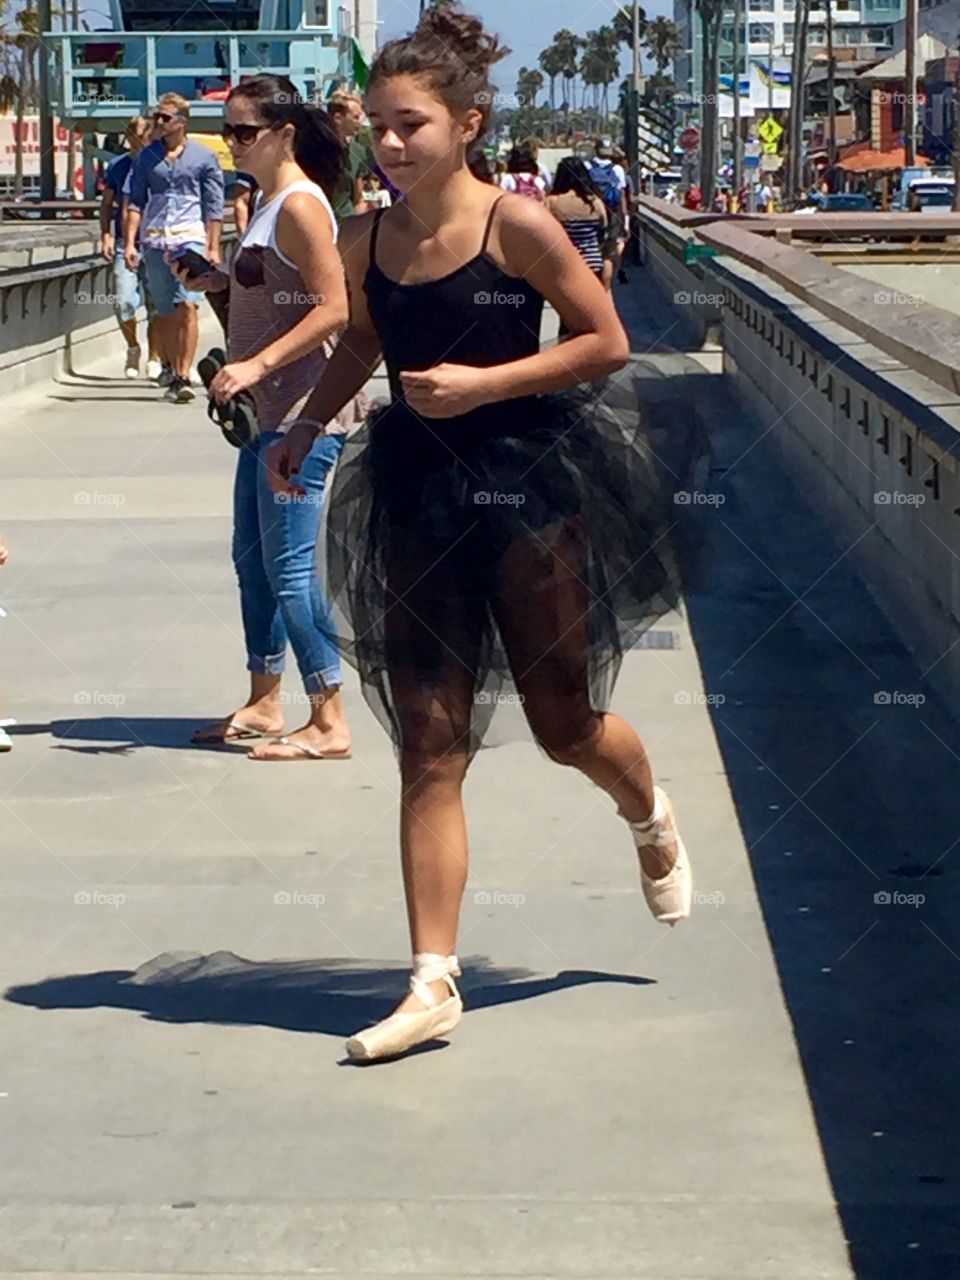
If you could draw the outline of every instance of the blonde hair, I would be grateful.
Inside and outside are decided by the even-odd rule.
[[[329,111],[334,112],[346,111],[349,105],[354,103],[363,108],[363,99],[359,94],[346,90],[336,90],[329,98],[327,106]]]
[[[177,114],[181,116],[185,119],[189,119],[190,113],[190,104],[188,100],[181,95],[174,92],[162,94],[158,101],[158,106],[168,104],[174,108]]]
[[[152,120],[145,116],[138,115],[131,118],[126,125],[125,132],[128,137],[144,137],[149,133],[152,128]]]

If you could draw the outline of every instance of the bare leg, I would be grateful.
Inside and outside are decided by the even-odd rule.
[[[120,321],[120,328],[128,347],[135,347],[138,345],[137,334],[137,320],[134,318],[127,321]]]
[[[199,339],[198,307],[190,303],[180,303],[176,309],[176,322],[175,371],[182,379],[189,380],[197,350]]]
[[[556,762],[576,768],[613,797],[622,815],[630,822],[646,822],[654,813],[655,801],[652,771],[641,740],[631,726],[618,715],[595,711],[590,704],[587,667],[589,606],[584,570],[583,530],[575,517],[510,548],[501,567],[497,616],[519,692],[524,696],[524,710],[536,738]],[[638,851],[646,875],[658,878],[668,873],[676,859],[677,847],[649,845]]]

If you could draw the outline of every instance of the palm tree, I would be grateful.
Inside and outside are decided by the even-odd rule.
[[[536,108],[536,99],[544,84],[544,76],[539,70],[522,67],[518,72],[516,88],[516,95],[521,105],[529,105]]]
[[[633,27],[632,4],[626,4],[613,15],[613,27],[619,43],[625,44],[628,48],[632,48],[633,40]],[[639,41],[644,41],[648,25],[648,21],[642,5],[639,12]]]
[[[696,8],[700,17],[702,36],[702,75],[704,100],[701,121],[700,185],[704,207],[709,208],[712,203],[716,178],[717,160],[719,69],[719,37],[725,6],[724,0],[696,0]]]
[[[645,48],[654,60],[658,73],[662,76],[680,50],[680,40],[678,28],[671,20],[658,15],[653,21],[647,25],[644,43]]]
[[[553,38],[553,42],[558,52],[558,57],[561,63],[560,73],[564,82],[565,98],[567,102],[567,115],[569,120],[570,99],[573,91],[573,84],[577,76],[580,51],[584,44],[583,39],[570,30],[565,28],[557,32]]]
[[[557,76],[561,75],[564,65],[563,55],[555,43],[548,46],[540,53],[538,61],[540,67],[549,80],[551,123],[555,133],[555,113],[556,109],[555,96],[555,84]]]

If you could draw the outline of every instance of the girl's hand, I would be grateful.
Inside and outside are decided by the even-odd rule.
[[[301,495],[306,492],[294,479],[301,469],[316,440],[320,428],[317,424],[305,421],[296,423],[288,430],[282,439],[276,442],[266,451],[266,466],[270,486],[274,494]]]
[[[418,372],[401,372],[400,376],[407,404],[423,417],[432,418],[455,417],[466,413],[489,401],[483,391],[484,375],[490,371],[469,366],[444,363],[427,370]]]
[[[256,357],[252,359],[228,363],[216,374],[209,388],[209,393],[219,404],[229,400],[239,392],[248,389],[263,379],[265,371]]]

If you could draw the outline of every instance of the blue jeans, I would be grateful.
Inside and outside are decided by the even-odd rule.
[[[233,560],[239,582],[248,671],[278,675],[284,671],[287,642],[291,643],[308,696],[342,683],[341,667],[331,606],[318,576],[315,560],[326,480],[343,446],[343,436],[318,437],[297,478],[306,492],[302,498],[287,500],[271,491],[264,459],[265,451],[282,436],[280,432],[264,432],[256,445],[239,450],[234,492]]]

